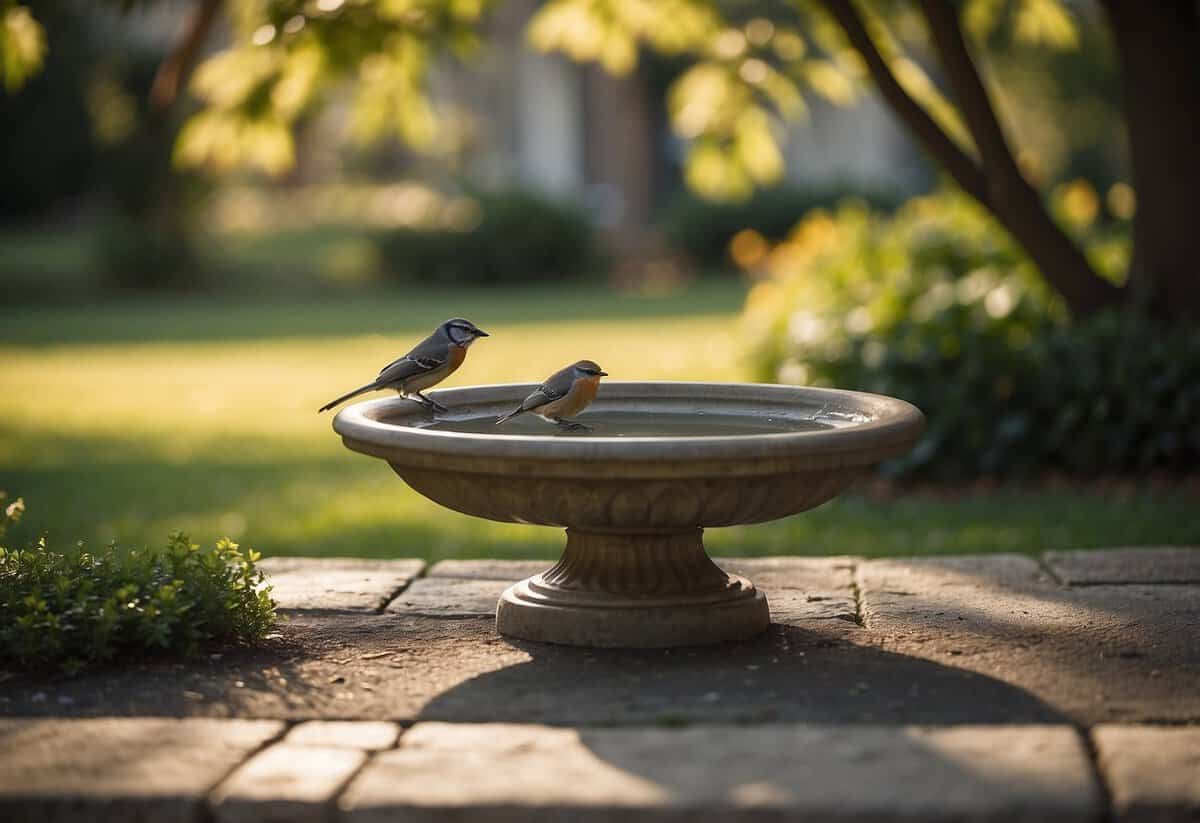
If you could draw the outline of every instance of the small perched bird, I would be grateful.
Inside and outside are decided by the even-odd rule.
[[[573,430],[590,430],[588,426],[565,419],[583,411],[595,398],[601,377],[608,376],[593,360],[581,360],[553,374],[531,394],[527,396],[518,408],[497,420],[497,426],[525,412],[530,412],[546,420]]]
[[[369,391],[393,389],[403,397],[414,400],[434,411],[447,412],[446,408],[420,393],[439,383],[461,366],[465,359],[468,347],[477,339],[490,336],[466,319],[454,318],[444,322],[428,337],[419,343],[408,353],[384,367],[375,380],[333,400],[319,409],[321,413],[347,400]]]

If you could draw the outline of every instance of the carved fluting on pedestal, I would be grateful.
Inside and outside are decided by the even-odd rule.
[[[592,533],[567,529],[568,540],[562,557],[554,567],[539,576],[542,584],[566,591],[599,592],[611,594],[657,596],[677,594],[723,592],[731,586],[731,578],[710,560],[704,549],[699,528],[679,533],[638,535],[634,537],[622,534]]]
[[[724,573],[705,553],[700,529],[668,533],[602,533],[568,530],[567,548],[555,567],[511,586],[502,596],[496,617],[499,632],[524,639],[579,645],[650,647],[711,643],[751,637],[769,626],[769,610],[764,596],[745,578]]]

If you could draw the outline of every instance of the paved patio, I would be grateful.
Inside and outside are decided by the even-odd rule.
[[[992,820],[1119,821],[1200,820],[1200,549],[1166,548],[868,561],[852,557],[732,559],[722,565],[752,578],[768,595],[775,624],[762,638],[728,646],[660,651],[587,650],[507,641],[491,629],[495,600],[506,585],[549,564],[541,562],[447,561],[426,569],[420,561],[267,560],[279,602],[289,617],[260,649],[224,648],[186,663],[153,663],[66,679],[0,673],[0,821],[130,821],[621,820]]]

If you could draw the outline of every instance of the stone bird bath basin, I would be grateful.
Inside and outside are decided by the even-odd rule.
[[[611,381],[603,383],[597,400],[578,419],[594,428],[588,433],[566,433],[534,417],[495,427],[495,417],[517,405],[534,387],[526,384],[445,389],[434,394],[451,412],[435,420],[416,403],[398,398],[374,400],[349,406],[332,423],[348,448],[386,460],[414,490],[451,509],[480,518],[566,528],[566,547],[556,566],[510,587],[499,600],[496,626],[501,633],[524,639],[585,646],[652,647],[705,644],[748,637],[768,628],[767,599],[744,577],[726,574],[708,558],[702,540],[703,528],[767,521],[802,512],[833,498],[876,463],[908,452],[923,430],[923,415],[912,405],[889,397],[846,391],[773,385]]]

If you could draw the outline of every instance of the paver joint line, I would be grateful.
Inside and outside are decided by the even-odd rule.
[[[272,557],[263,560],[261,566],[274,589],[273,594],[281,610],[293,612],[322,613],[379,613],[428,566],[423,560],[408,558],[389,560],[376,560],[361,558],[324,558]]]
[[[1061,587],[1066,587],[1069,585],[1060,575],[1049,561],[1044,551],[1036,557],[1037,566],[1054,582]]]
[[[381,615],[385,613],[388,607],[393,601],[407,590],[416,580],[421,579],[422,575],[417,575],[391,593],[374,611],[375,614]]]
[[[204,791],[203,796],[204,805],[207,809],[213,793],[244,765],[260,753],[284,739],[294,724],[289,722],[285,721],[275,736],[264,740],[258,748],[246,752],[242,759],[230,768],[215,782]]]
[[[376,611],[377,614],[384,614],[392,603],[394,601],[417,581],[427,578],[434,564],[423,561],[420,570],[408,580],[380,605]]]
[[[534,724],[474,724],[423,722],[415,727],[406,745],[372,760],[339,801],[339,810],[350,821],[435,820],[447,815],[457,820],[519,819],[678,820],[772,819],[897,820],[1057,819],[1094,823],[1103,810],[1078,732],[1068,725],[945,727],[783,724],[762,726],[703,724],[687,728],[574,726],[553,728]],[[988,775],[988,763],[995,763],[997,779]]]
[[[1090,729],[1082,726],[1076,726],[1076,730],[1082,742],[1094,782],[1100,795],[1103,812],[1101,819],[1101,823],[1111,823],[1114,819],[1114,812],[1112,791],[1101,765],[1099,751]]]
[[[341,796],[369,763],[380,754],[398,748],[407,726],[399,723],[391,723],[396,729],[396,736],[384,748],[375,748],[369,745],[351,746],[329,740],[312,742],[292,740],[294,732],[304,726],[311,726],[325,721],[287,722],[277,736],[264,742],[260,748],[250,752],[204,793],[203,806],[218,823],[235,823],[246,820],[274,821],[282,818],[301,820],[315,819],[330,820]],[[271,787],[269,781],[265,786],[268,796],[238,797],[236,789],[231,797],[228,790],[238,773],[276,746],[290,747],[300,755],[305,749],[317,755],[356,752],[362,754],[362,759],[342,776],[327,796],[314,803],[318,807],[313,816],[301,810],[310,800],[268,795]],[[373,726],[381,725],[382,721],[333,721],[351,727],[358,724]],[[258,781],[282,778],[282,772],[258,776]],[[253,792],[255,780],[245,788]],[[271,804],[283,804],[283,809],[277,808]]]
[[[1194,821],[1200,818],[1200,728],[1149,726],[1145,724],[1127,725],[1102,724],[1092,729],[1090,737],[1097,750],[1099,766],[1110,792],[1114,818],[1123,823],[1148,823],[1160,821]]]

